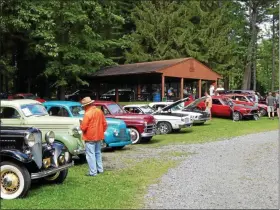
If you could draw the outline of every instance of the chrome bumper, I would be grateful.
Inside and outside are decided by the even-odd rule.
[[[56,167],[58,168],[54,168],[47,170],[41,171],[37,173],[31,173],[31,179],[37,179],[48,176],[49,175],[51,175],[64,170],[74,165],[74,162],[73,162],[66,164],[62,166]]]
[[[156,134],[154,130],[152,133],[144,133],[146,132],[142,133],[141,132],[141,137],[145,137],[143,138],[147,137],[151,137],[155,135]]]
[[[74,149],[73,155],[75,155],[84,154],[85,153],[85,149],[76,149],[75,151]]]

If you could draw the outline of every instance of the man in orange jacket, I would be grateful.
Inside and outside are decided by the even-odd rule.
[[[83,120],[81,123],[80,127],[83,132],[83,140],[85,141],[86,149],[86,157],[89,167],[89,176],[96,176],[98,172],[99,173],[103,173],[103,169],[101,149],[101,141],[104,140],[104,132],[106,131],[107,127],[107,123],[104,115],[102,111],[91,104],[95,101],[88,97],[86,97],[81,100],[81,103],[85,110],[85,112]]]

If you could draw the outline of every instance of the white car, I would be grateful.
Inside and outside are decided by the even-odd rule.
[[[129,112],[130,113],[145,114],[149,114],[153,115],[157,122],[157,128],[160,133],[163,134],[171,133],[172,131],[176,131],[176,132],[180,131],[181,128],[190,127],[193,125],[193,121],[191,120],[189,116],[185,116],[181,117],[177,116],[171,116],[163,114],[157,113],[156,114],[154,110],[146,104],[133,104],[131,105],[127,105],[123,107],[125,111]]]
[[[195,107],[192,106],[192,104],[189,104],[189,105],[185,107],[184,104],[184,102],[188,100],[188,98],[184,98],[175,102],[154,102],[149,104],[150,107],[158,111],[156,112],[158,113],[173,116],[178,116],[182,117],[183,116],[188,116],[192,119],[194,124],[203,124],[208,120],[210,120],[210,114],[204,111],[199,110]]]

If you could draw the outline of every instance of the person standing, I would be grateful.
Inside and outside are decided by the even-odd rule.
[[[280,118],[280,114],[279,101],[280,99],[279,94],[280,93],[276,92],[275,101],[276,105],[276,109],[278,118]]]
[[[269,92],[269,94],[266,100],[267,105],[268,107],[267,106],[268,115],[269,119],[271,119],[271,115],[272,115],[273,120],[274,118],[274,112],[275,98],[273,97],[271,92]],[[271,114],[269,113],[273,113]]]
[[[212,104],[212,98],[206,91],[205,93],[206,98],[205,103],[205,107],[206,107],[205,111],[209,114],[210,114],[210,121],[212,118],[211,112]]]
[[[210,96],[214,96],[215,92],[215,87],[213,82],[210,86],[209,90]],[[208,93],[207,92],[207,94],[208,94]]]
[[[168,93],[168,99],[171,100],[172,100],[174,96],[173,87],[170,87],[168,90],[167,95]]]
[[[106,131],[107,127],[107,123],[104,115],[102,111],[91,104],[95,101],[88,97],[84,97],[81,101],[82,106],[84,107],[85,111],[84,117],[81,123],[80,127],[83,133],[83,140],[85,141],[86,151],[86,157],[89,167],[89,172],[88,176],[96,176],[98,172],[99,173],[103,173],[103,167],[101,149],[101,143],[103,139],[104,141],[104,132]]]

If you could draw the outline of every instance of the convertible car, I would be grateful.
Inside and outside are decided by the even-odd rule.
[[[245,118],[250,119],[258,120],[259,119],[259,115],[258,108],[254,106],[250,106],[242,104],[238,104],[234,103],[231,99],[225,96],[212,96],[212,105],[211,112],[212,116],[223,117],[231,118],[235,121],[238,121]],[[197,107],[197,108],[201,110],[205,110],[205,103],[206,97],[203,97],[196,100],[189,104],[189,106]]]

